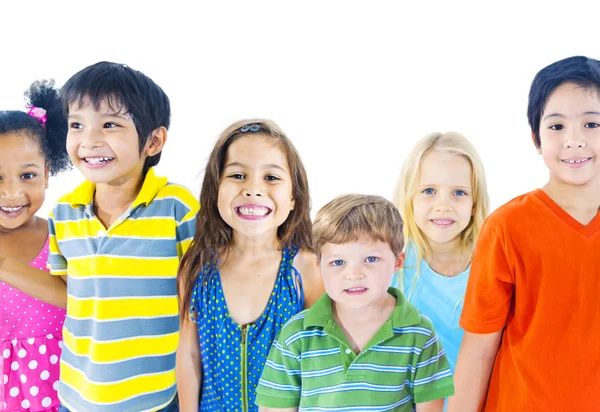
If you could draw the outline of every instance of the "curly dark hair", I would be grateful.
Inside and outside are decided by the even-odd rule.
[[[36,106],[46,110],[47,122],[43,124],[23,111],[12,110],[0,111],[0,135],[10,133],[21,133],[35,140],[39,145],[41,151],[49,165],[50,174],[54,175],[71,167],[71,163],[66,150],[67,122],[62,107],[62,103],[53,80],[40,80],[33,83],[25,93],[25,100],[26,106]]]

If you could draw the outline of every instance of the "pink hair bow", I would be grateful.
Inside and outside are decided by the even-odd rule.
[[[44,126],[47,120],[46,111],[46,110],[40,107],[32,106],[27,106],[28,111],[27,114],[33,117],[37,120]]]

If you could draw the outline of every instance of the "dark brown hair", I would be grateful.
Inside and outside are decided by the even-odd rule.
[[[292,196],[296,205],[286,220],[276,231],[282,247],[292,246],[312,251],[311,235],[310,202],[307,174],[297,151],[283,131],[272,121],[261,119],[252,119],[235,122],[222,132],[209,157],[204,176],[200,197],[201,208],[197,216],[194,238],[190,247],[182,259],[178,274],[178,286],[180,317],[185,320],[189,315],[191,298],[197,276],[209,277],[212,273],[202,274],[204,266],[218,263],[221,252],[225,251],[232,241],[232,230],[221,217],[218,208],[218,193],[228,149],[234,141],[248,134],[240,129],[256,124],[260,131],[250,133],[276,139],[286,156],[292,181]]]

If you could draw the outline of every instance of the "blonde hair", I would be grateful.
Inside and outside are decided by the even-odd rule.
[[[320,260],[322,246],[327,243],[340,244],[351,242],[365,237],[387,243],[396,257],[400,255],[404,246],[403,222],[398,210],[391,202],[380,196],[353,194],[348,194],[337,197],[320,209],[316,216],[312,229],[313,247],[318,259]]]
[[[483,164],[474,146],[462,135],[456,132],[448,132],[446,133],[433,133],[426,136],[417,142],[404,161],[394,195],[394,203],[404,218],[404,236],[412,242],[416,257],[417,272],[412,285],[413,291],[419,276],[419,269],[423,260],[432,257],[432,250],[426,235],[419,229],[414,218],[413,199],[417,193],[423,159],[431,152],[436,151],[445,154],[461,156],[470,163],[472,172],[472,184],[473,214],[467,226],[460,234],[460,251],[468,256],[472,256],[476,243],[484,221],[488,214],[489,202],[485,174]],[[403,290],[403,268],[400,272],[400,283]]]

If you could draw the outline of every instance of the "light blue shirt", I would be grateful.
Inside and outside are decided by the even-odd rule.
[[[432,321],[436,332],[444,349],[453,375],[455,368],[459,349],[465,331],[458,325],[463,307],[465,293],[470,271],[470,265],[464,272],[452,277],[446,277],[435,272],[423,258],[421,263],[419,279],[413,290],[413,281],[416,275],[416,257],[412,242],[408,242],[406,249],[406,259],[404,265],[404,273],[402,285],[399,273],[395,274],[391,284],[402,291],[407,299],[424,315]]]

